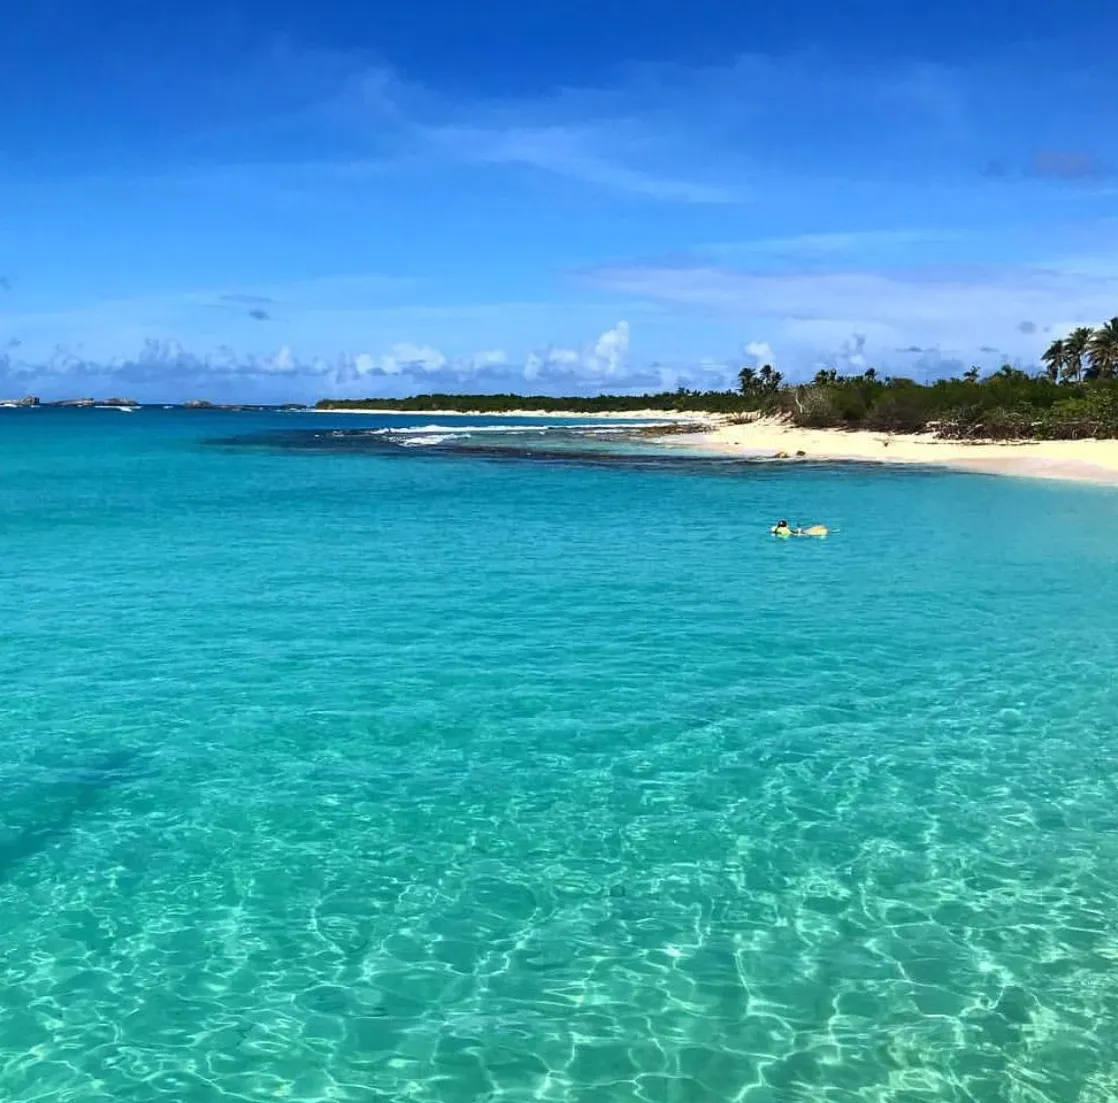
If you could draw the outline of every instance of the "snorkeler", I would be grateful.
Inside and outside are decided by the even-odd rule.
[[[828,526],[818,524],[805,527],[790,527],[786,519],[782,519],[770,530],[773,535],[779,537],[804,536],[817,537],[825,537],[829,531]]]

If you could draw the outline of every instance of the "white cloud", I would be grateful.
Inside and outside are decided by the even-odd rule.
[[[360,376],[371,374],[377,370],[377,358],[367,353],[360,353],[353,357],[352,366],[356,373]]]
[[[767,55],[744,53],[728,63],[706,66],[619,63],[608,82],[576,88],[543,71],[540,95],[488,99],[441,93],[354,53],[287,52],[282,68],[245,59],[218,82],[203,77],[185,101],[212,101],[214,86],[224,86],[224,116],[265,119],[270,149],[278,132],[292,151],[331,149],[335,156],[325,162],[261,166],[269,197],[287,184],[293,169],[365,177],[388,166],[440,157],[461,162],[522,165],[618,192],[680,203],[734,203],[766,181],[779,185],[811,176],[819,186],[831,188],[830,175],[907,177],[922,186],[932,177],[955,176],[961,167],[974,179],[988,160],[1003,155],[1023,166],[1045,134],[1059,135],[1071,150],[1091,148],[1111,125],[1105,104],[1114,101],[1115,76],[1103,57],[1063,56],[1055,62],[1033,49],[1012,45],[978,62],[941,66],[890,55],[851,64],[850,58],[809,49]],[[1052,98],[1045,83],[1029,79],[1038,62],[1045,64],[1064,94]],[[693,168],[681,174],[679,165],[704,166],[697,180]]]
[[[1021,164],[1034,137],[1017,126],[1024,96],[1042,119],[1074,144],[1106,132],[1105,93],[1113,90],[1113,79],[1097,64],[1094,89],[1065,81],[1066,102],[1043,97],[1019,75],[1030,70],[1007,58],[963,66],[935,65],[891,58],[860,65],[807,50],[774,55],[743,54],[729,64],[701,67],[656,64],[619,66],[618,79],[603,87],[554,85],[546,94],[514,100],[451,98],[379,67],[352,73],[330,99],[303,114],[304,121],[351,137],[350,157],[337,159],[347,172],[381,172],[388,158],[366,160],[369,148],[388,146],[405,160],[439,159],[466,164],[525,167],[623,194],[682,204],[737,204],[769,189],[832,188],[838,179],[905,179],[923,188],[930,178],[957,180],[961,170],[979,187],[982,167],[992,154],[983,144],[1011,138]],[[768,246],[823,253],[862,244],[902,245],[912,230],[796,235]]]
[[[934,230],[900,229],[885,230],[879,229],[806,233],[778,238],[760,238],[747,240],[710,243],[699,248],[697,253],[714,257],[726,262],[738,259],[793,257],[801,260],[812,257],[830,258],[853,253],[879,253],[903,249],[907,252],[914,246],[959,242],[963,236],[958,232],[940,229]]]
[[[841,374],[850,375],[860,374],[866,371],[871,365],[866,353],[867,338],[865,334],[856,333],[842,343],[836,353],[825,359],[826,366],[834,368]]]
[[[857,270],[760,272],[705,265],[635,265],[594,270],[586,274],[591,285],[609,293],[633,296],[636,302],[657,302],[681,319],[690,315],[694,326],[734,325],[764,332],[766,340],[747,343],[744,351],[754,363],[776,363],[791,378],[801,378],[824,366],[855,374],[868,368],[922,376],[936,373],[938,364],[1011,362],[1032,366],[1051,337],[1076,325],[1093,325],[1113,314],[1118,300],[1118,262],[1098,260],[1088,263],[987,266],[922,266]]]
[[[1044,333],[1024,334],[1018,329],[1021,317],[1035,319],[1040,330],[1059,319],[1090,325],[1112,314],[1118,295],[1118,265],[1111,266],[1109,275],[1086,275],[1074,271],[1035,267],[974,268],[776,273],[760,273],[713,267],[635,266],[594,270],[586,275],[591,284],[603,290],[657,300],[684,308],[744,319],[764,320],[785,335],[845,337],[854,332],[897,345],[944,343],[978,348],[994,339],[1014,340],[1021,350],[1038,349]]]
[[[526,357],[522,372],[524,379],[531,381],[540,380],[550,373],[582,385],[607,386],[625,379],[629,363],[630,329],[628,322],[622,320],[580,351],[561,347],[553,347],[532,352]]]
[[[555,366],[572,368],[582,363],[583,355],[573,349],[553,348],[546,353],[546,363]]]
[[[563,89],[534,98],[492,100],[451,98],[383,67],[352,72],[327,98],[296,113],[289,121],[318,133],[349,134],[354,141],[352,155],[334,163],[298,165],[299,169],[338,178],[339,167],[349,179],[379,174],[395,160],[440,159],[464,164],[523,167],[626,195],[682,204],[721,204],[742,202],[745,191],[738,180],[699,180],[679,175],[678,166],[687,162],[696,116],[689,110],[665,127],[666,119],[641,118],[624,88]],[[392,155],[367,160],[368,147],[390,147]],[[654,104],[653,113],[663,115],[662,104]],[[667,96],[681,92],[680,82]]]
[[[296,366],[296,361],[291,349],[284,344],[269,361],[265,361],[274,371],[281,372],[289,372],[295,370]]]
[[[525,380],[533,383],[540,378],[546,365],[545,360],[536,353],[529,353],[525,360],[522,372],[523,377]]]
[[[651,385],[658,374],[629,370],[630,328],[623,320],[580,348],[552,346],[517,359],[501,348],[482,349],[469,355],[451,356],[433,345],[402,340],[382,351],[368,350],[338,354],[333,360],[301,356],[294,345],[285,344],[268,354],[240,354],[225,344],[201,354],[188,351],[176,339],[146,339],[135,356],[98,360],[77,349],[58,347],[42,361],[14,360],[11,351],[0,356],[0,391],[16,393],[33,389],[48,398],[86,394],[125,393],[144,402],[206,397],[219,401],[287,401],[346,395],[406,394],[430,390],[508,390],[527,379],[540,389],[584,393],[604,387],[622,388]]]
[[[606,379],[620,375],[627,365],[630,345],[630,329],[627,321],[621,320],[616,327],[601,334],[594,346],[592,356],[592,363]]]
[[[391,355],[385,359],[390,360],[406,369],[427,372],[439,371],[447,365],[447,357],[439,350],[429,346],[416,345],[409,342],[400,342],[392,346]]]
[[[549,348],[540,352],[532,351],[526,356],[521,374],[525,380],[535,383],[545,378],[559,369],[568,374],[573,374],[582,360],[581,354],[573,350],[561,348]]]
[[[747,356],[759,365],[766,364],[772,365],[775,359],[772,348],[766,341],[751,341],[746,344],[744,351]]]
[[[352,380],[375,376],[399,376],[405,374],[436,373],[447,367],[448,359],[438,348],[406,342],[396,342],[387,353],[378,355],[367,352],[341,354],[336,371],[345,379]]]
[[[478,368],[502,366],[509,362],[508,354],[502,348],[478,351],[467,358],[471,366]]]
[[[609,127],[555,125],[502,127],[450,126],[424,128],[420,131],[436,148],[461,159],[480,163],[521,165],[617,191],[659,200],[698,204],[722,204],[740,202],[745,198],[740,189],[682,179],[626,165],[622,159],[625,143],[620,134],[608,134]],[[597,147],[609,147],[609,153],[600,152]]]

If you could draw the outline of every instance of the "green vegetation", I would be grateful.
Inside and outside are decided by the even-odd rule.
[[[933,432],[944,438],[979,440],[1118,438],[1118,320],[1118,316],[1096,329],[1081,327],[1052,343],[1042,356],[1043,370],[1034,376],[1008,364],[984,378],[976,367],[961,376],[924,385],[905,378],[881,378],[872,368],[857,376],[844,376],[831,369],[821,370],[809,384],[786,385],[780,373],[768,366],[740,369],[737,391],[679,391],[648,395],[606,395],[587,397],[496,395],[426,395],[405,399],[323,400],[318,406],[325,409],[379,409],[418,412],[443,410],[498,414],[518,410],[536,413],[563,411],[605,414],[642,410],[783,416],[804,427],[863,429],[888,432]]]
[[[317,405],[317,409],[360,410],[377,410],[421,413],[441,411],[484,414],[506,414],[517,411],[533,414],[568,412],[579,414],[620,414],[642,410],[693,412],[739,413],[752,408],[736,391],[694,391],[682,389],[650,395],[607,395],[568,397],[508,394],[427,394],[401,399],[374,398],[321,400]]]

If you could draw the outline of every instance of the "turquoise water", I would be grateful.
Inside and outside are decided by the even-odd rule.
[[[1118,495],[1105,489],[916,471],[575,459],[567,430],[544,455],[466,451],[488,436],[404,446],[401,434],[329,434],[390,423],[306,415],[0,410],[0,918],[0,1100],[587,1101],[1105,1101],[1118,1096]],[[765,532],[778,515],[839,528],[828,541],[773,541]]]

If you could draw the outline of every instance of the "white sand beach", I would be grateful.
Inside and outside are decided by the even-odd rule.
[[[674,434],[660,439],[665,446],[700,448],[705,451],[754,457],[775,457],[783,453],[790,462],[798,458],[822,460],[877,462],[892,464],[931,464],[984,473],[1118,484],[1118,440],[1045,441],[1006,443],[975,443],[941,440],[930,434],[894,434],[874,432],[799,428],[779,419],[766,418],[740,422],[722,418],[716,427],[695,434]]]

